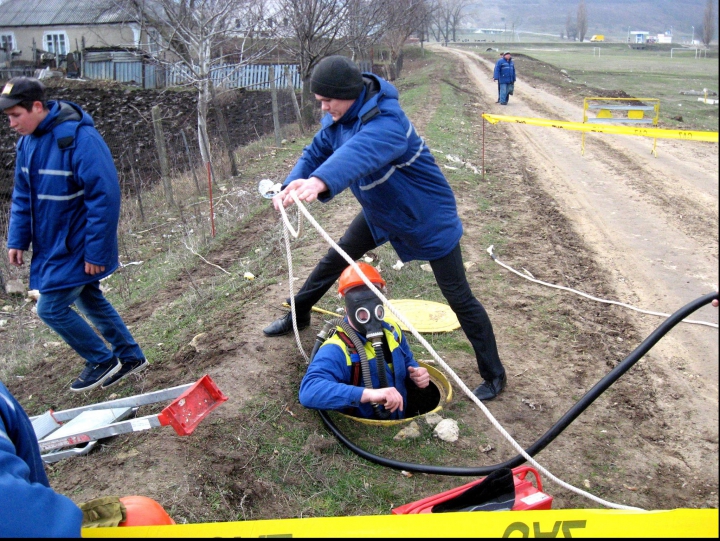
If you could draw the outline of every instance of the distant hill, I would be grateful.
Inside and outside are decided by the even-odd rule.
[[[696,40],[700,35],[706,0],[586,0],[588,16],[588,37],[593,34],[603,34],[615,40],[624,40],[629,30],[647,31],[654,34],[672,31],[676,42],[690,39],[694,25]],[[520,32],[533,32],[553,34],[559,36],[564,31],[567,14],[571,13],[575,17],[579,0],[506,0],[500,3],[484,2],[481,6],[477,4],[466,9],[467,17],[464,22],[463,26],[506,29],[509,33],[513,27]],[[714,0],[716,29],[713,40],[717,40],[718,1]]]

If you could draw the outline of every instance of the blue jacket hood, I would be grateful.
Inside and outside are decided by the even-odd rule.
[[[369,73],[364,73],[365,86],[360,96],[337,123],[327,114],[322,120],[322,127],[286,179],[284,185],[298,178],[319,177],[328,187],[318,198],[326,202],[349,187],[360,203],[375,241],[379,244],[390,241],[402,261],[440,259],[452,251],[462,235],[462,226],[458,216],[454,194],[429,150],[400,106],[396,88],[384,79]]]

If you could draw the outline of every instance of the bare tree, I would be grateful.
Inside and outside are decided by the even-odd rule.
[[[236,68],[251,63],[268,54],[272,46],[270,40],[258,40],[256,36],[267,28],[263,0],[119,0],[125,2],[126,7],[135,13],[147,35],[152,36],[155,42],[167,55],[159,54],[157,60],[169,55],[172,61],[165,61],[181,68],[189,85],[198,90],[198,139],[202,158],[206,163],[210,163],[209,142],[207,130],[208,106],[212,98],[212,71],[226,60],[223,55],[232,53]]]
[[[457,41],[457,32],[465,15],[463,12],[471,4],[470,0],[451,0],[450,21],[452,36],[452,41]]]
[[[390,51],[390,61],[392,68],[388,76],[388,80],[394,80],[401,73],[403,60],[402,49],[408,38],[414,33],[424,29],[427,12],[427,7],[424,0],[393,0],[388,6],[388,27],[385,31],[383,42],[387,45]]]
[[[577,35],[577,25],[573,18],[572,11],[567,14],[565,25],[565,32],[567,36],[568,40],[574,40]]]
[[[706,0],[706,4],[704,13],[701,38],[705,47],[709,47],[715,33],[716,18],[714,12],[714,5],[713,0]]]
[[[346,26],[344,33],[347,37],[348,46],[352,52],[352,59],[365,59],[367,52],[370,48],[381,40],[388,27],[394,5],[393,0],[348,0],[348,6]]]
[[[456,41],[457,32],[464,16],[463,11],[472,3],[468,0],[433,0],[433,2],[426,8],[430,14],[432,22],[431,31],[436,39],[445,43],[452,41]]]
[[[587,6],[586,8],[585,0],[581,0],[579,4],[577,9],[576,26],[579,39],[582,43],[587,32],[588,27]]]
[[[309,82],[314,68],[320,60],[326,56],[338,53],[348,46],[347,23],[349,4],[346,0],[277,0],[278,19],[282,20],[288,34],[285,49],[297,60],[303,83],[301,106],[303,120],[308,124],[313,123],[313,102]]]

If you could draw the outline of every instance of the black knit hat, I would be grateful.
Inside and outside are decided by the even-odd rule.
[[[338,55],[323,58],[317,65],[313,71],[310,82],[311,92],[323,97],[333,99],[357,99],[360,95],[363,88],[362,74],[356,64],[346,57]]]
[[[25,101],[38,101],[45,102],[45,87],[38,79],[21,76],[10,79],[4,86],[0,94],[0,110],[5,110]]]

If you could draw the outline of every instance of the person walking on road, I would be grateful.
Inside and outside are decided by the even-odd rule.
[[[276,209],[293,205],[292,191],[302,201],[309,203],[317,199],[327,202],[349,187],[362,206],[362,210],[352,221],[338,244],[355,261],[367,252],[389,241],[403,262],[418,260],[429,261],[439,287],[458,319],[474,350],[480,374],[485,381],[473,391],[480,400],[493,400],[506,386],[506,374],[498,354],[495,337],[488,314],[473,294],[466,278],[459,241],[463,232],[453,192],[431,153],[398,103],[398,92],[390,83],[372,73],[362,73],[353,62],[343,56],[330,56],[322,60],[314,70],[310,80],[311,89],[325,114],[320,129],[284,182],[282,191],[272,199]],[[314,269],[295,297],[298,328],[306,328],[310,323],[311,308],[333,285],[348,264],[334,249],[330,249]],[[293,327],[290,313],[263,329],[266,336],[278,336],[290,333]]]
[[[10,80],[0,93],[0,108],[8,117],[11,126],[19,135],[7,246],[10,264],[17,266],[24,265],[24,252],[32,246],[32,259],[30,267],[30,288],[40,292],[37,308],[37,315],[85,360],[86,367],[69,388],[73,392],[88,391],[97,387],[108,388],[127,376],[147,368],[148,361],[113,306],[106,300],[100,288],[100,280],[112,274],[119,266],[117,231],[120,209],[120,190],[116,168],[106,143],[95,128],[92,118],[77,105],[67,101],[46,101],[44,85],[35,78],[17,77]],[[74,304],[113,347],[109,349],[88,323],[70,307]]]
[[[502,105],[508,105],[509,96],[514,92],[514,84],[516,80],[516,72],[511,53],[507,50],[497,62],[494,69],[493,80],[497,81],[499,86],[499,93],[498,102]]]

